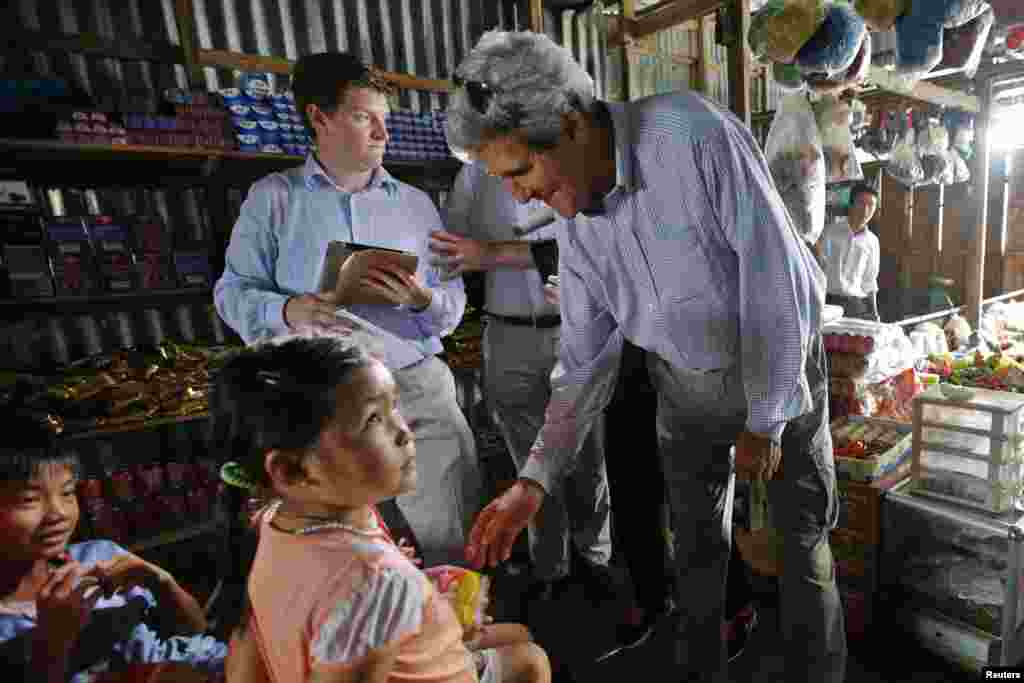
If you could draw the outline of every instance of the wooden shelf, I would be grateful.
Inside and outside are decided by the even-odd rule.
[[[180,417],[173,417],[155,418],[108,428],[101,428],[67,433],[61,437],[61,441],[69,441],[95,439],[114,435],[147,431],[166,426],[202,421],[208,418],[207,412]]]
[[[204,179],[226,180],[231,184],[247,184],[269,173],[297,166],[303,162],[304,157],[284,154],[256,153],[221,148],[141,145],[81,144],[57,140],[0,138],[0,167],[12,167],[15,172],[26,172],[46,179],[46,183],[81,185],[102,174],[105,184],[128,182],[133,185],[144,185],[148,183],[168,184],[175,178],[190,184],[203,184]],[[426,179],[451,180],[462,164],[454,159],[433,161],[385,160],[384,167],[395,176],[404,179],[412,177]]]
[[[173,545],[200,536],[212,533],[217,530],[219,525],[216,521],[207,521],[197,524],[183,527],[179,529],[171,530],[152,537],[134,542],[128,545],[127,549],[133,553],[138,553],[164,546]]]
[[[98,310],[114,308],[120,309],[129,308],[158,307],[179,302],[191,302],[201,298],[212,302],[212,288],[198,287],[174,289],[137,291],[133,292],[23,299],[0,299],[0,317],[5,317],[11,313],[42,312],[53,314],[65,314],[80,311],[96,312]]]

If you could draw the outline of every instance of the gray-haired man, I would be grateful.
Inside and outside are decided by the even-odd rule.
[[[738,119],[695,93],[674,93],[623,104],[596,101],[585,86],[589,78],[567,51],[539,33],[486,33],[460,66],[447,124],[449,145],[484,163],[521,200],[540,199],[568,220],[559,234],[562,344],[545,423],[517,483],[479,514],[467,553],[479,563],[495,563],[507,557],[514,540],[567,469],[594,418],[604,410],[612,393],[624,338],[643,349],[658,399],[658,431],[675,532],[679,613],[676,663],[680,680],[725,680],[726,656],[720,627],[729,553],[734,467],[742,476],[771,480],[780,529],[784,540],[781,609],[788,682],[842,681],[846,655],[844,624],[828,540],[839,511],[827,411],[826,376],[819,332],[824,295],[824,275],[793,227],[756,142]],[[728,452],[735,443],[735,464]]]

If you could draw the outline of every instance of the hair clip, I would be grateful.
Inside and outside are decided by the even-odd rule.
[[[259,488],[258,484],[251,479],[242,466],[236,462],[230,461],[224,463],[220,469],[220,478],[225,484],[253,492]]]

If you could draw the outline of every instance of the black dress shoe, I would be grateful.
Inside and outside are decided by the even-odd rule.
[[[641,646],[648,642],[654,634],[660,621],[672,613],[673,609],[671,602],[666,602],[665,606],[658,610],[646,610],[642,619],[635,622],[622,622],[617,625],[615,631],[615,644],[596,658],[595,663],[600,663],[621,652]]]

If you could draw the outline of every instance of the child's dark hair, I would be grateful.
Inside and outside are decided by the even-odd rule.
[[[317,443],[321,433],[338,411],[336,387],[349,379],[353,371],[370,363],[370,357],[359,348],[330,337],[320,337],[268,342],[239,352],[218,371],[211,394],[209,436],[211,451],[218,454],[221,463],[232,462],[243,479],[260,490],[270,485],[264,467],[265,454],[272,449],[296,456],[296,468],[304,454]],[[248,604],[246,584],[255,554],[257,539],[245,518],[245,502],[257,493],[235,486],[226,486],[225,490],[226,534],[231,560],[222,585],[215,616],[219,633],[226,635],[236,626],[243,628]]]
[[[0,483],[28,482],[38,477],[42,468],[48,465],[65,465],[71,468],[76,477],[79,473],[79,457],[71,450],[63,451],[58,446],[58,433],[60,428],[53,418],[47,415],[24,411],[16,411],[5,418],[4,438],[0,450]]]
[[[879,197],[879,192],[874,186],[867,182],[858,182],[851,187],[850,194],[850,203],[854,202],[862,194],[869,194],[875,197],[876,201]]]
[[[309,104],[315,104],[327,114],[333,114],[337,109],[348,88],[357,87],[368,88],[389,96],[396,90],[377,70],[362,63],[360,59],[350,53],[334,52],[326,52],[306,55],[298,60],[293,69],[291,85],[297,109],[310,131],[315,130],[306,111]]]

